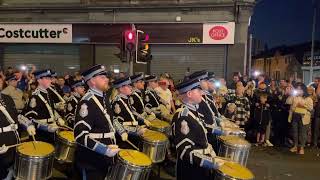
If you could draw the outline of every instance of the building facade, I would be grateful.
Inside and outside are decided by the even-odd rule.
[[[40,26],[44,24],[71,24],[73,33],[72,43],[25,43],[5,42],[0,44],[0,63],[2,67],[26,65],[30,67],[33,63],[39,68],[55,68],[60,75],[81,70],[92,64],[104,64],[111,70],[128,71],[129,63],[123,63],[114,55],[120,51],[117,47],[120,41],[112,39],[113,35],[120,38],[119,26],[127,26],[132,24],[150,34],[153,59],[148,65],[134,64],[134,71],[159,74],[165,72],[172,74],[175,79],[181,79],[189,67],[191,71],[206,69],[215,72],[218,77],[230,77],[234,71],[246,72],[246,64],[248,22],[253,10],[254,0],[163,0],[120,0],[116,1],[110,0],[31,0],[27,1],[19,0],[1,0],[0,17],[1,25],[5,26],[11,23],[18,24],[32,24]],[[232,43],[206,44],[203,34],[199,34],[206,24],[217,24],[234,23],[234,35]]]

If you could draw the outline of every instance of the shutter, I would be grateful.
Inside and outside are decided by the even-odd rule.
[[[79,71],[80,67],[79,46],[71,45],[36,45],[17,44],[15,45],[9,45],[5,47],[4,54],[4,61],[3,63],[4,67],[12,67],[19,68],[23,65],[27,65],[29,68],[33,65],[35,65],[37,69],[44,69],[49,68],[57,72],[59,75],[70,74],[76,71]]]
[[[151,73],[158,75],[167,72],[172,75],[175,80],[182,80],[189,66],[191,72],[200,70],[204,70],[213,71],[217,77],[224,77],[225,67],[225,45],[152,45],[152,51],[153,59],[151,62]]]

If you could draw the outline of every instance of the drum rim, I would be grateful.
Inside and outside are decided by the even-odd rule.
[[[64,138],[58,134],[60,133],[58,132],[63,132],[61,131],[57,131],[56,134],[58,140],[60,140],[69,145],[76,145],[76,141],[69,141],[68,139]],[[68,131],[71,132],[73,131]]]
[[[42,156],[33,156],[24,154],[18,151],[18,149],[15,151],[17,151],[17,155],[21,156],[22,157],[36,159],[43,159],[53,157],[55,154],[55,147],[54,150],[50,153],[48,155]]]
[[[151,164],[149,165],[143,166],[139,166],[132,163],[128,161],[123,158],[118,154],[118,159],[126,165],[127,165],[139,168],[148,168],[152,167],[152,159],[150,157],[143,153],[139,151],[136,151],[141,153],[150,159]],[[135,151],[134,149],[133,151]]]
[[[224,173],[219,169],[216,170],[218,173],[230,179],[235,180],[253,180],[255,177],[253,173],[247,168],[250,172],[252,174],[252,178],[247,179],[241,178],[236,178]]]

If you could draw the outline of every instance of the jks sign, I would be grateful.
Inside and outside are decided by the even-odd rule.
[[[234,44],[235,24],[234,22],[228,22],[224,23],[217,23],[207,24],[203,24],[203,44]]]
[[[0,24],[0,42],[3,43],[72,43],[72,25],[70,24]]]

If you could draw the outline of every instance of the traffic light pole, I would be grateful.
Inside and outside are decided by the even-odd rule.
[[[138,30],[136,30],[136,45],[135,58],[135,62],[139,64],[147,64],[147,62],[138,61],[138,49],[139,43],[138,45],[139,41],[139,33],[145,34],[144,33],[144,31]]]

